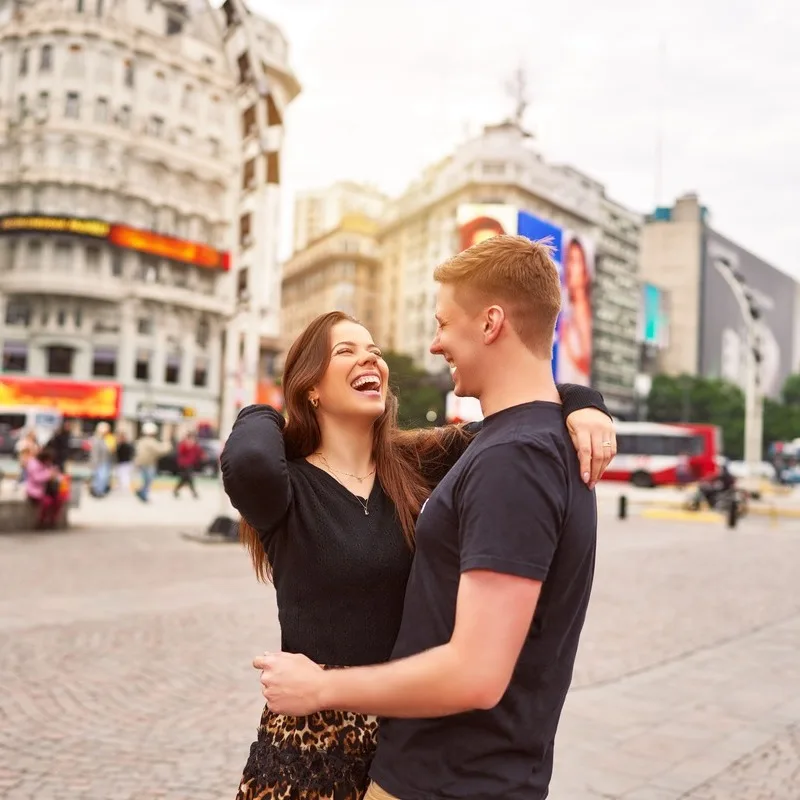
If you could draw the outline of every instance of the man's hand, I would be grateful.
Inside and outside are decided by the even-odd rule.
[[[568,431],[579,456],[581,475],[591,490],[603,474],[617,451],[616,435],[613,421],[607,414],[595,408],[585,408],[569,414],[566,421]]]
[[[324,678],[324,670],[305,656],[280,652],[281,653],[266,653],[253,661],[254,668],[261,671],[260,681],[262,685],[262,692],[271,711],[292,716],[305,716],[322,710],[320,700]]]

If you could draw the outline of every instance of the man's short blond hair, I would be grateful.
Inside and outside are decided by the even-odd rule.
[[[553,248],[547,240],[534,241],[522,236],[498,235],[481,242],[461,252],[439,266],[434,270],[434,279],[440,283],[453,285],[457,292],[466,290],[465,302],[470,305],[477,301],[483,304],[497,304],[503,307],[513,328],[524,344],[537,356],[548,357],[552,350],[555,326],[561,306],[561,285],[558,270],[552,258]]]

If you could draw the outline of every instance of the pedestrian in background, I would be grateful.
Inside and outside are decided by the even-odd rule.
[[[193,480],[193,472],[200,465],[205,453],[198,443],[196,436],[193,432],[188,432],[180,442],[177,449],[178,480],[174,489],[174,496],[178,499],[180,490],[187,485],[197,500],[198,496]]]
[[[136,442],[135,447],[134,464],[139,469],[142,480],[142,484],[135,494],[143,502],[148,502],[152,483],[155,477],[159,458],[169,452],[171,445],[166,442],[159,441],[156,437],[158,430],[156,425],[152,422],[146,422],[142,427],[142,435]]]
[[[127,434],[121,432],[118,437],[116,452],[116,473],[117,483],[119,487],[123,492],[127,493],[131,492],[133,469],[133,461],[135,453],[134,445],[128,439]]]

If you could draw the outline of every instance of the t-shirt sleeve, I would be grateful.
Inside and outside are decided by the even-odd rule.
[[[481,452],[470,466],[461,485],[457,500],[459,522],[461,571],[486,570],[542,581],[546,578],[555,552],[565,516],[567,487],[565,467],[543,447],[521,442],[496,445]]]

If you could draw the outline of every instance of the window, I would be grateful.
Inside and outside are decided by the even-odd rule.
[[[101,263],[101,252],[99,247],[93,246],[89,246],[86,250],[86,264],[87,272],[97,275],[100,273]]]
[[[176,353],[168,353],[166,357],[166,361],[164,379],[165,383],[174,385],[179,383],[180,379],[180,354]]]
[[[24,48],[20,54],[19,71],[19,75],[22,76],[26,75],[28,71],[29,53],[29,48]]]
[[[47,347],[47,372],[51,375],[62,375],[67,376],[72,375],[73,367],[74,349],[70,347],[56,346]]]
[[[75,143],[67,141],[64,145],[61,152],[64,165],[69,166],[77,166],[77,147]]]
[[[252,105],[243,112],[242,119],[242,132],[243,138],[256,135],[257,131],[257,113],[256,106]]]
[[[81,45],[75,44],[70,46],[67,53],[66,74],[69,76],[79,76],[83,74],[83,50]]]
[[[154,283],[158,281],[159,275],[158,264],[153,258],[147,257],[143,257],[140,267],[140,272],[141,280],[147,283]]]
[[[150,377],[150,361],[151,357],[149,352],[145,351],[138,351],[135,366],[135,379],[141,381],[149,381]]]
[[[152,136],[159,137],[163,137],[164,127],[164,119],[156,115],[150,117],[149,131]]]
[[[208,321],[205,319],[201,319],[198,324],[196,334],[196,342],[200,347],[205,348],[208,344],[210,333],[210,327]]]
[[[116,377],[117,371],[117,351],[113,348],[95,348],[93,354],[93,360],[92,373],[93,377],[106,377],[111,378]]]
[[[183,22],[179,17],[169,16],[167,20],[166,32],[167,36],[179,35],[183,29]]]
[[[76,0],[76,9],[78,13],[82,13],[84,10],[84,0]]]
[[[18,97],[18,107],[20,120],[24,120],[27,116],[28,111],[27,104],[27,100],[26,95],[23,94]]]
[[[49,107],[49,93],[46,91],[40,91],[38,98],[38,108],[39,112],[46,115],[48,111]]]
[[[209,137],[208,142],[209,150],[209,154],[213,157],[219,156],[220,151],[220,144],[219,140],[215,137]]]
[[[124,61],[124,85],[128,87],[133,87],[135,82],[135,66],[132,60],[129,59]]]
[[[254,187],[256,182],[256,159],[253,158],[245,162],[243,172],[243,184],[242,188],[246,190]]]
[[[177,144],[182,147],[188,147],[192,140],[193,133],[191,129],[185,126],[178,127],[177,136]]]
[[[251,213],[245,213],[240,218],[240,246],[244,248],[249,246],[252,242],[251,233]]]
[[[47,44],[42,47],[40,54],[39,72],[49,72],[52,68],[52,62],[53,50],[52,45]]]
[[[122,277],[124,273],[123,254],[118,250],[112,250],[111,257],[111,273],[113,277]]]
[[[37,270],[41,267],[42,253],[42,243],[38,240],[29,240],[27,250],[27,255],[25,267],[26,271],[32,269]],[[34,211],[39,210],[34,208]]]
[[[112,54],[108,52],[102,52],[97,55],[96,68],[96,76],[99,83],[111,83],[113,79],[114,65]]]
[[[249,276],[249,269],[246,267],[242,267],[239,271],[237,278],[237,297],[239,300],[243,300],[248,292]]]
[[[56,316],[56,322],[59,327],[65,327],[67,318],[67,312],[63,309],[59,309]]]
[[[245,52],[238,57],[239,83],[248,83],[253,77],[249,58],[247,53]]]
[[[66,272],[70,271],[72,267],[73,252],[71,244],[63,242],[57,242],[55,246],[55,255],[54,262],[56,267],[59,271]]]
[[[186,85],[183,90],[181,106],[185,110],[191,110],[194,108],[195,98],[195,93],[193,87],[190,85]]]
[[[74,92],[69,92],[66,97],[65,116],[72,119],[79,119],[80,113],[80,98],[78,93]]]
[[[96,14],[98,17],[102,16],[103,10],[103,0],[96,0]]]
[[[75,310],[74,315],[74,321],[76,329],[80,329],[82,327],[83,319],[83,310],[81,306],[77,306]]]
[[[140,335],[151,335],[153,332],[153,323],[152,318],[148,317],[143,317],[138,319],[137,326],[137,330]]]
[[[118,112],[116,120],[119,125],[124,129],[128,129],[130,126],[131,110],[129,105],[123,105]]]
[[[108,121],[108,114],[109,104],[106,98],[101,97],[96,99],[95,112],[95,123],[103,124]]]
[[[28,349],[26,343],[6,340],[3,345],[3,372],[26,372],[28,367]]]
[[[160,103],[167,103],[169,98],[168,87],[166,81],[166,75],[162,72],[155,72],[152,90],[152,96],[154,100]]]
[[[206,387],[208,382],[208,369],[207,364],[203,361],[197,361],[194,368],[193,383],[194,386],[200,388]]]
[[[280,184],[279,163],[279,154],[276,152],[270,152],[265,155],[266,165],[266,179],[268,184]]]
[[[10,299],[6,307],[5,324],[9,326],[21,326],[26,327],[30,325],[31,315],[31,307],[28,301],[14,299]]]

